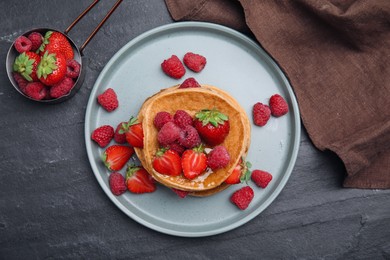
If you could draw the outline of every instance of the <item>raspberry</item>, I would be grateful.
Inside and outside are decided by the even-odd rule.
[[[124,193],[127,189],[125,182],[125,178],[119,173],[118,172],[114,172],[110,174],[109,179],[109,183],[111,191],[114,195],[118,196]]]
[[[269,101],[269,105],[271,112],[272,115],[276,117],[279,117],[285,115],[287,112],[288,114],[288,105],[284,98],[278,94],[272,95]]]
[[[36,100],[41,100],[46,97],[48,89],[47,89],[45,85],[44,85],[40,82],[31,82],[26,85],[25,92],[26,95]]]
[[[164,124],[168,122],[173,122],[173,119],[170,113],[168,112],[162,111],[157,113],[154,119],[154,124],[157,129],[161,129]]]
[[[268,121],[270,117],[271,113],[269,106],[262,104],[264,103],[258,102],[253,107],[253,120],[255,125],[260,126],[265,126]]]
[[[109,88],[97,97],[98,101],[98,102],[106,111],[111,112],[117,108],[119,104],[116,93],[115,92],[112,88]]]
[[[24,93],[25,93],[25,91],[26,87],[29,82],[22,76],[18,73],[14,72],[13,75],[13,77],[17,84],[20,90]]]
[[[210,168],[214,170],[215,169],[223,168],[227,166],[230,160],[230,156],[227,150],[224,146],[220,145],[215,147],[214,147],[212,151],[208,154],[207,160],[207,164]]]
[[[162,64],[161,65],[162,70],[169,76],[176,79],[179,79],[184,76],[184,75],[186,71],[184,66],[180,60],[176,55],[172,55],[169,59],[164,60]]]
[[[31,51],[35,51],[39,49],[43,41],[43,37],[40,33],[36,32],[33,32],[28,35],[28,39],[32,42]]]
[[[66,76],[72,78],[77,78],[79,76],[80,72],[80,64],[75,60],[68,60],[67,63],[67,69]]]
[[[268,187],[267,186],[272,179],[272,175],[268,172],[260,170],[253,170],[252,173],[251,178],[256,184],[258,186],[262,188]]]
[[[114,128],[109,125],[104,125],[99,127],[92,132],[91,139],[97,143],[100,147],[104,147],[108,145],[112,139],[114,135]]]
[[[20,53],[26,52],[31,50],[32,46],[32,42],[26,37],[24,36],[20,36],[15,40],[15,44],[14,45],[16,50]]]
[[[254,196],[254,192],[252,188],[250,186],[246,186],[234,192],[230,198],[230,201],[236,205],[239,209],[244,210],[248,207]]]
[[[176,152],[181,156],[185,150],[185,147],[184,147],[177,143],[172,143],[168,145],[167,144],[167,148]]]
[[[185,54],[183,60],[185,65],[190,69],[195,72],[200,72],[205,66],[207,62],[206,58],[204,56],[197,54],[191,53],[193,52],[189,52]]]
[[[122,144],[126,143],[126,136],[125,132],[121,133],[118,132],[122,129],[123,130],[124,130],[122,124],[126,124],[128,122],[122,122],[118,124],[115,131],[114,135],[114,139],[116,143]]]
[[[199,83],[197,82],[195,78],[191,77],[183,81],[179,87],[180,88],[194,88],[201,87]]]
[[[180,136],[180,128],[172,122],[169,122],[165,124],[164,125],[160,130],[157,135],[158,141],[162,146],[166,146],[175,142]]]
[[[50,96],[53,98],[58,98],[68,94],[73,87],[74,83],[72,79],[67,77],[66,76],[63,80],[58,83],[54,85],[50,88]]]
[[[186,148],[190,149],[200,144],[201,142],[200,136],[199,135],[197,131],[193,126],[187,125],[181,132],[178,141],[178,143]]]
[[[188,194],[190,192],[186,191],[180,190],[173,188],[171,188],[173,192],[174,192],[181,198],[185,198]]]
[[[178,126],[183,129],[188,125],[192,126],[193,124],[193,120],[191,116],[185,111],[183,110],[177,110],[174,115],[173,117],[174,123]]]

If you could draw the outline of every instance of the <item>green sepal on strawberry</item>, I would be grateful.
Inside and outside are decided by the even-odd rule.
[[[238,163],[229,176],[225,181],[225,183],[230,184],[236,184],[245,182],[247,183],[251,178],[251,173],[250,169],[252,165],[251,164],[250,162],[245,161],[245,159],[243,158],[241,158]]]
[[[142,123],[139,123],[137,118],[135,117],[131,117],[129,121],[127,123],[123,123],[122,126],[123,127],[119,130],[119,134],[123,134],[124,133],[126,137],[126,141],[132,146],[134,147],[143,148],[144,142],[143,144],[144,135],[143,130]]]
[[[53,53],[45,52],[41,59],[41,60],[38,66],[37,73],[38,78],[44,85],[51,86],[62,81],[65,77],[67,69],[66,58],[60,53]]]
[[[152,163],[154,170],[155,170],[161,174],[173,176],[177,176],[181,174],[182,170],[181,159],[178,153],[172,150],[164,148],[162,148],[157,151]]]
[[[127,188],[130,192],[138,194],[154,192],[156,190],[156,186],[155,181],[151,175],[141,166],[140,167],[136,166],[128,166],[127,170],[126,171],[126,184]]]
[[[222,113],[216,109],[208,110],[210,109],[205,109],[198,112],[195,116],[194,125],[196,129],[201,137],[208,145],[215,146],[223,142],[227,136],[230,130],[230,125],[228,116]]]
[[[74,53],[73,49],[66,36],[59,32],[49,31],[47,31],[43,39],[43,41],[38,51],[42,56],[45,52],[54,53],[62,53],[64,56],[66,60],[72,60],[74,57]]]
[[[102,160],[106,167],[111,171],[118,171],[122,169],[126,164],[130,158],[134,153],[134,149],[132,147],[121,145],[112,145],[107,148],[102,155]]]
[[[200,145],[196,147],[195,148],[184,151],[184,152],[181,157],[181,162],[183,173],[186,178],[191,180],[202,174],[205,171],[207,167],[207,157],[205,153],[204,154],[204,149],[203,145]]]
[[[28,52],[24,52],[17,56],[13,65],[13,70],[18,73],[29,82],[35,81],[39,81],[38,80],[37,72],[38,66],[41,60],[41,57],[37,54],[33,52],[27,51]]]

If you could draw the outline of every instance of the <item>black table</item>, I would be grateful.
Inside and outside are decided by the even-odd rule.
[[[274,258],[292,259],[296,258],[313,259],[390,259],[390,190],[370,190],[346,189],[341,186],[346,171],[341,161],[333,153],[317,151],[303,129],[298,159],[292,175],[284,189],[275,201],[261,214],[246,224],[229,232],[205,238],[182,238],[158,233],[139,224],[120,211],[103,192],[90,168],[84,142],[84,123],[85,111],[91,88],[106,63],[127,42],[144,32],[159,26],[173,22],[163,0],[124,1],[85,50],[87,72],[83,87],[71,100],[55,105],[38,104],[27,100],[14,90],[8,80],[4,65],[0,73],[0,112],[1,116],[0,139],[0,259],[69,258],[95,259],[122,258],[179,258],[202,259],[229,258],[245,259]],[[0,29],[1,59],[5,65],[6,54],[13,40],[22,33],[35,27],[52,27],[63,31],[91,1],[87,0],[50,1],[4,0],[0,2]],[[102,1],[71,31],[70,35],[79,46],[116,1]]]

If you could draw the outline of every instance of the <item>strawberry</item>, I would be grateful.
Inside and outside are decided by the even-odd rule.
[[[134,153],[134,149],[132,147],[121,145],[112,145],[106,149],[102,156],[102,159],[105,165],[109,170],[113,171],[117,171],[123,168],[124,166],[130,158]]]
[[[230,130],[230,126],[228,116],[222,113],[215,109],[211,110],[205,109],[198,112],[195,116],[194,125],[199,134],[204,141],[209,145],[214,146],[220,144],[224,141]]]
[[[266,188],[271,180],[272,180],[272,175],[268,172],[260,170],[254,170],[251,177],[252,181],[254,181],[256,185],[262,188]]]
[[[278,94],[275,94],[270,97],[269,104],[270,109],[273,116],[278,117],[282,116],[288,113],[289,107],[288,109],[288,105],[284,98]]]
[[[114,130],[112,126],[108,125],[104,125],[97,128],[93,131],[91,135],[91,139],[97,143],[100,147],[105,147],[109,144],[112,139],[114,135]]]
[[[74,57],[74,52],[72,47],[70,43],[65,35],[59,32],[47,31],[44,37],[43,42],[40,47],[39,50],[41,55],[42,55],[46,52],[53,53],[62,53],[64,56],[66,60],[72,60]]]
[[[119,105],[119,104],[116,93],[115,92],[112,88],[109,88],[104,91],[104,92],[97,96],[98,103],[107,111],[110,112],[114,111]]]
[[[253,110],[252,111],[254,124],[258,126],[262,126],[266,125],[270,117],[271,113],[270,107],[260,102],[258,102],[253,106]]]
[[[183,60],[184,64],[190,69],[195,72],[200,72],[205,66],[207,62],[206,58],[204,56],[190,52],[189,52],[185,54]]]
[[[125,180],[123,176],[118,172],[114,172],[110,174],[109,179],[109,184],[111,192],[115,195],[118,196],[124,193],[127,189],[125,184]]]
[[[119,134],[121,134],[125,133],[126,137],[126,140],[131,146],[136,147],[143,148],[143,143],[144,135],[143,131],[142,124],[137,121],[139,120],[135,117],[131,117],[129,121],[123,124],[122,125],[122,129],[119,130]]]
[[[230,201],[236,205],[239,209],[244,210],[248,207],[254,196],[254,192],[252,188],[250,186],[246,186],[234,192],[230,198]]]
[[[182,170],[181,161],[181,159],[177,152],[164,148],[162,148],[158,150],[152,163],[153,164],[153,168],[158,172],[162,174],[173,176],[177,176],[181,174]]]
[[[207,166],[207,159],[206,155],[203,151],[204,149],[202,145],[199,146],[185,151],[182,155],[181,160],[181,164],[183,171],[184,176],[188,179],[193,179],[204,172],[206,170]]]
[[[17,56],[13,65],[13,70],[18,73],[29,82],[35,81],[39,81],[38,80],[37,72],[38,66],[41,60],[41,57],[37,54],[33,52],[24,52]]]
[[[154,192],[156,190],[156,186],[155,181],[151,175],[141,166],[141,167],[134,166],[130,166],[127,168],[126,175],[126,184],[127,188],[130,192],[138,194]]]
[[[233,170],[229,177],[225,180],[225,183],[230,184],[237,184],[245,181],[246,182],[250,179],[251,175],[251,171],[250,170],[251,165],[248,161],[247,163],[242,157],[239,161],[239,162]]]
[[[179,79],[184,76],[184,75],[186,71],[184,66],[180,60],[176,55],[172,55],[171,57],[163,61],[163,62],[161,65],[161,67],[164,73],[173,78],[178,79]]]
[[[38,66],[37,73],[38,78],[44,85],[51,86],[62,81],[65,77],[67,69],[66,60],[64,56],[60,53],[51,53],[45,52],[41,59],[41,60]]]

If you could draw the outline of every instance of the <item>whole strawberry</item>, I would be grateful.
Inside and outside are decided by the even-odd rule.
[[[114,135],[114,130],[112,126],[108,125],[104,125],[97,128],[92,132],[91,139],[97,143],[100,147],[105,147],[109,144],[112,139]]]
[[[183,60],[185,65],[190,69],[195,72],[200,72],[205,66],[207,62],[206,58],[204,56],[190,52],[189,52],[185,54]]]
[[[151,175],[142,167],[134,166],[130,166],[127,168],[126,175],[126,184],[127,188],[130,192],[138,194],[154,192],[156,190],[156,186],[155,181]]]
[[[246,186],[238,190],[233,193],[230,199],[230,201],[236,205],[239,209],[244,210],[248,207],[254,197],[254,193],[253,189],[249,186]]]
[[[125,180],[123,176],[118,172],[114,172],[110,174],[109,179],[109,184],[111,192],[115,195],[118,196],[124,193],[127,189],[125,184]]]
[[[38,66],[41,60],[41,57],[37,54],[33,52],[24,52],[17,56],[13,65],[13,70],[18,73],[25,78],[28,82],[34,81],[38,81],[37,70],[38,70]]]
[[[253,107],[253,112],[252,110],[254,124],[258,126],[265,126],[268,121],[270,117],[271,113],[271,111],[269,107],[260,102],[257,102]]]
[[[132,147],[121,145],[112,145],[106,149],[102,156],[102,159],[105,165],[109,170],[114,171],[118,171],[122,169],[134,153],[134,149]]]
[[[172,55],[171,57],[163,61],[163,62],[161,65],[161,67],[164,73],[173,78],[178,79],[179,79],[184,76],[184,75],[186,71],[184,66],[180,60],[176,55]]]
[[[111,112],[115,110],[119,105],[119,104],[116,93],[115,92],[112,88],[109,88],[107,89],[97,97],[98,102],[106,111]]]
[[[67,68],[66,61],[65,57],[60,53],[51,53],[45,52],[41,59],[41,60],[38,66],[37,73],[38,78],[44,85],[51,86],[57,84],[65,78]]]
[[[62,53],[64,56],[66,60],[72,60],[74,57],[74,52],[72,47],[66,36],[59,32],[51,31],[47,31],[44,37],[43,42],[40,47],[39,50],[41,55],[42,55],[46,52],[53,53]]]
[[[266,188],[271,180],[272,180],[272,176],[269,172],[260,170],[254,170],[253,169],[252,174],[251,178],[253,182],[254,181],[256,185],[262,188]]]
[[[194,125],[199,134],[204,141],[211,146],[215,146],[222,143],[227,136],[230,130],[230,125],[228,116],[215,109],[210,110],[206,109],[199,111],[195,116]]]
[[[269,105],[271,112],[272,115],[276,117],[279,117],[284,115],[288,113],[289,110],[288,105],[284,98],[278,94],[274,94],[276,95],[271,96],[269,101]]]

